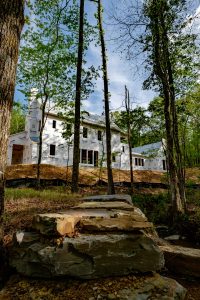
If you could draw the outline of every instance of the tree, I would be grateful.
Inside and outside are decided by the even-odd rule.
[[[2,0],[0,3],[0,37],[1,35],[0,44],[0,116],[0,142],[1,146],[0,161],[0,262],[1,260],[0,269],[0,283],[5,275],[4,266],[5,268],[5,260],[3,244],[4,232],[3,226],[4,206],[4,176],[7,158],[7,152],[8,140],[10,124],[10,119],[13,102],[14,92],[15,86],[16,72],[18,57],[18,52],[20,40],[20,37],[24,22],[24,1],[16,0]]]
[[[99,0],[95,2],[99,3],[98,4],[98,11],[97,15],[100,40],[101,45],[102,63],[103,78],[104,84],[104,100],[105,110],[106,130],[106,144],[107,160],[107,164],[108,184],[108,194],[114,194],[115,192],[113,180],[112,169],[111,143],[111,139],[110,120],[109,99],[108,82],[107,66],[106,51],[106,50],[104,38],[104,33],[102,23],[102,9],[101,0]]]
[[[188,25],[192,19],[187,17],[188,11],[187,2],[184,0],[148,0],[138,4],[136,8],[132,2],[114,18],[120,27],[120,42],[127,48],[126,53],[131,61],[136,54],[142,54],[146,53],[145,57],[146,61],[146,70],[149,74],[148,78],[144,83],[144,88],[154,88],[164,100],[163,110],[165,117],[165,123],[167,146],[167,155],[168,167],[170,175],[170,182],[171,198],[174,216],[179,213],[184,212],[186,199],[185,200],[184,173],[177,115],[176,101],[180,96],[185,94],[189,90],[191,90],[197,77],[197,69],[199,66],[198,52],[195,42],[196,36],[188,31]]]
[[[78,7],[69,0],[65,2],[58,0],[50,1],[46,0],[31,1],[30,8],[30,15],[34,15],[34,21],[30,22],[23,36],[24,43],[21,48],[20,63],[19,65],[18,80],[24,93],[28,98],[35,97],[40,104],[41,112],[41,122],[39,127],[37,175],[38,186],[40,186],[40,167],[42,159],[43,137],[43,133],[47,117],[51,110],[55,108],[59,103],[64,102],[66,103],[74,97],[74,90],[75,76],[74,72],[76,64],[76,60],[75,49],[77,41],[77,37],[78,20],[77,15]]]
[[[13,134],[24,131],[25,127],[25,109],[20,102],[14,102],[13,107],[13,109],[11,115],[10,133],[11,134]]]
[[[183,167],[182,155],[179,138],[178,122],[176,104],[176,96],[180,91],[180,85],[183,92],[184,87],[181,80],[184,78],[185,83],[187,83],[187,77],[189,82],[191,82],[191,72],[187,72],[186,62],[193,68],[194,63],[190,53],[186,55],[187,49],[189,50],[188,46],[194,48],[194,36],[189,34],[185,35],[183,33],[184,22],[181,13],[184,8],[185,1],[179,0],[176,1],[158,0],[159,1],[151,0],[146,2],[144,9],[144,14],[147,18],[148,24],[146,28],[148,32],[146,36],[146,50],[149,54],[149,62],[152,66],[152,72],[145,84],[147,87],[152,84],[158,86],[161,94],[164,99],[164,109],[167,145],[167,161],[169,172],[169,178],[173,212],[174,218],[179,213],[183,213],[186,207],[185,188],[184,172]]]
[[[131,125],[130,114],[131,110],[130,103],[130,96],[129,91],[125,85],[125,100],[126,118],[127,131],[128,137],[129,154],[130,170],[131,188],[131,195],[133,192],[133,171],[132,154],[132,148],[131,137],[132,139],[131,132]]]
[[[83,56],[84,44],[84,0],[80,0],[80,6],[79,27],[79,32],[78,53],[77,65],[76,84],[76,91],[75,104],[74,135],[74,139],[73,160],[73,164],[72,181],[72,185],[71,189],[72,193],[78,192],[79,171],[80,153],[80,115],[81,101],[82,73]]]

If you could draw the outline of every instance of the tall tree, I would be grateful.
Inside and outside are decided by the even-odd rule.
[[[132,157],[132,153],[131,132],[131,119],[130,121],[131,116],[130,111],[131,113],[130,100],[130,96],[129,91],[125,85],[125,100],[126,118],[127,131],[128,137],[129,154],[130,170],[131,190],[130,188],[131,195],[133,192],[133,166]]]
[[[188,26],[192,18],[188,19],[188,2],[184,0],[148,0],[141,2],[124,2],[124,9],[121,9],[114,17],[120,28],[121,45],[123,43],[123,49],[130,59],[134,59],[136,54],[142,53],[146,52],[145,61],[146,59],[146,71],[151,74],[144,83],[144,88],[154,88],[164,100],[164,108],[167,147],[167,158],[170,177],[171,197],[174,215],[184,212],[185,203],[184,174],[177,118],[176,104],[176,100],[188,90],[191,90],[197,77],[197,72],[199,60],[198,53],[195,41],[196,36],[188,30]]]
[[[18,57],[18,52],[20,40],[20,37],[24,22],[24,0],[2,0],[0,3],[0,143],[1,147],[0,152],[0,263],[0,282],[2,281],[4,274],[4,266],[5,260],[3,246],[4,231],[3,227],[4,205],[4,176],[7,158],[7,149],[9,132],[10,124],[10,119],[13,102],[14,92],[15,86],[16,72]]]
[[[79,31],[78,52],[77,66],[76,83],[76,87],[75,108],[75,112],[74,133],[74,140],[73,159],[72,183],[71,191],[74,193],[78,192],[79,171],[80,153],[80,118],[81,98],[82,76],[83,53],[84,47],[84,0],[80,0],[80,4],[79,25]]]
[[[148,20],[147,30],[149,30],[150,34],[146,36],[147,47],[147,51],[150,51],[150,59],[153,66],[153,70],[151,75],[150,82],[157,82],[160,88],[160,92],[164,99],[164,109],[167,145],[167,160],[169,172],[169,179],[173,210],[174,217],[178,213],[184,212],[186,205],[185,188],[185,184],[183,167],[182,154],[179,140],[178,123],[176,104],[176,87],[175,78],[180,79],[179,74],[181,69],[183,73],[185,62],[183,56],[185,53],[185,49],[188,47],[186,43],[194,42],[194,39],[188,36],[184,37],[183,34],[180,39],[176,36],[181,33],[181,31],[184,25],[180,12],[184,7],[185,1],[179,0],[175,1],[159,0],[149,0],[144,7],[144,13]],[[179,39],[179,45],[178,49],[173,45],[176,37]],[[175,60],[182,57],[181,64]],[[188,56],[187,61],[191,62],[190,56]],[[180,88],[178,85],[177,90]]]
[[[43,132],[45,127],[47,116],[52,109],[61,102],[66,102],[73,97],[75,77],[74,72],[76,64],[75,48],[77,40],[78,19],[77,16],[78,7],[70,1],[52,0],[54,1],[42,0],[39,0],[30,2],[30,17],[34,15],[34,21],[29,23],[23,36],[23,44],[20,50],[20,60],[18,76],[18,82],[21,83],[21,88],[24,94],[28,97],[36,98],[39,103],[41,111],[41,117],[38,133],[39,137],[38,144],[38,151],[37,174],[38,186],[40,186],[40,167],[42,159],[43,145]]]
[[[98,14],[97,12],[98,20],[98,24],[100,40],[101,47],[102,61],[102,67],[104,86],[104,100],[105,110],[106,130],[106,144],[107,160],[107,164],[108,184],[108,194],[114,194],[115,192],[113,180],[112,169],[112,165],[111,144],[111,139],[110,118],[109,99],[108,80],[107,65],[106,50],[103,27],[102,22],[102,7],[101,0],[97,0],[99,1],[94,1],[98,3]]]

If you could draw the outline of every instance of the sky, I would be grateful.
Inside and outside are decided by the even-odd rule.
[[[103,17],[104,19],[104,24],[107,53],[108,69],[110,100],[110,111],[118,111],[123,109],[124,90],[126,85],[130,91],[131,100],[133,109],[136,105],[147,107],[149,102],[156,96],[156,92],[149,90],[143,90],[142,86],[146,76],[143,65],[136,71],[136,63],[138,66],[138,62],[130,61],[132,62],[126,60],[122,54],[122,57],[116,49],[117,45],[110,41],[110,35],[113,29],[109,26],[109,14],[111,7],[110,5],[112,1],[102,0],[104,11]],[[87,100],[83,101],[84,109],[91,113],[102,114],[104,109],[103,98],[103,79],[100,73],[100,77],[97,79],[94,91]],[[88,66],[92,65],[97,66],[101,65],[101,50],[99,46],[95,46],[94,42],[90,44],[86,57]],[[96,12],[96,4],[86,0],[86,4],[85,9],[87,13],[89,22],[96,25],[96,21],[93,14]],[[197,17],[192,25],[196,32],[200,32],[200,0],[193,0],[193,5],[196,11]],[[23,96],[16,88],[15,99],[17,101],[23,100]],[[114,0],[119,2],[122,1]]]

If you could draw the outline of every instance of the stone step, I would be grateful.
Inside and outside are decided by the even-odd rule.
[[[116,202],[114,201],[121,202],[125,202],[132,205],[133,203],[132,204],[132,199],[130,195],[125,194],[123,195],[119,194],[116,194],[112,195],[99,195],[91,196],[83,198],[83,201],[89,202],[88,201],[96,202],[100,201],[101,202]]]
[[[84,230],[93,232],[94,231],[134,231],[147,228],[151,228],[153,227],[152,223],[149,223],[144,215],[139,212],[141,211],[134,210],[130,211],[115,209],[108,210],[104,209],[82,209],[78,208],[76,209],[71,209],[65,212],[58,213],[39,214],[33,217],[32,227],[38,231],[42,234],[47,235],[72,236],[79,230],[84,231]]]
[[[130,211],[135,209],[133,205],[118,201],[111,202],[107,201],[103,202],[93,201],[90,202],[89,200],[88,202],[84,201],[84,202],[72,208],[77,209],[78,207],[78,209],[82,208],[87,209],[103,209],[101,208],[110,209],[119,209],[130,210]]]
[[[101,218],[95,217],[97,218],[91,218],[81,219],[79,225],[80,223],[80,228],[84,231],[123,231],[127,232],[131,231],[135,231],[148,228],[152,228],[153,224],[149,222],[145,222],[140,220],[135,220],[134,216],[120,216],[116,218]]]

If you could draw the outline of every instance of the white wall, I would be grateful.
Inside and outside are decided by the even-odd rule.
[[[73,133],[69,140],[71,145],[69,147],[67,142],[62,136],[62,121],[56,115],[48,114],[45,124],[43,135],[42,162],[43,163],[64,166],[73,164]],[[39,123],[41,119],[41,113],[40,106],[37,100],[33,99],[30,104],[29,113],[26,118],[25,132],[10,136],[9,140],[8,155],[8,164],[11,164],[12,156],[12,148],[13,144],[24,145],[23,159],[23,163],[37,163],[38,157],[38,146],[37,141],[39,141]],[[98,151],[98,157],[99,163],[102,158],[104,148],[104,155],[103,166],[106,167],[106,140],[105,127],[99,126],[100,125],[89,124],[86,122],[80,127],[80,149]],[[111,149],[112,153],[115,157],[115,161],[112,162],[112,167],[124,170],[129,170],[129,151],[128,144],[122,143],[120,139],[121,133],[116,130],[111,130]],[[149,158],[140,154],[138,155],[133,154],[133,170],[156,170],[163,171],[163,164],[162,160],[165,159],[162,147],[158,151],[157,157]],[[135,166],[135,157],[144,159],[144,166]],[[89,164],[81,163],[81,153],[80,156],[80,165],[85,166],[94,166],[94,152],[93,154],[93,163]],[[83,127],[88,128],[88,133],[87,138],[83,138]],[[55,155],[50,155],[50,145],[55,145]],[[98,133],[99,129],[102,133],[102,141],[98,141]],[[56,121],[56,128],[53,128],[53,121]],[[69,158],[68,155],[68,146],[69,148]]]

